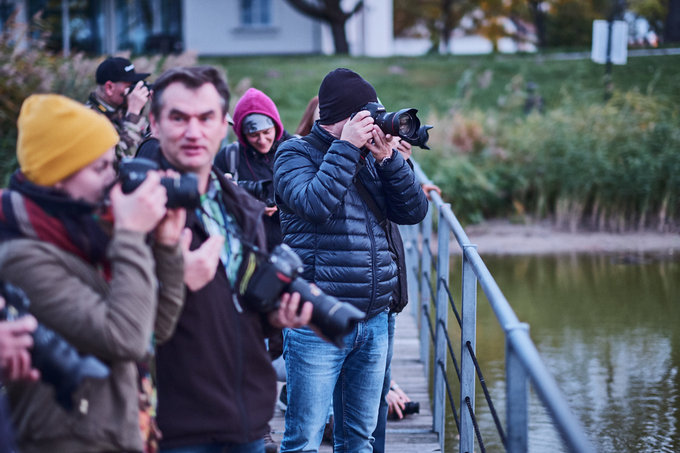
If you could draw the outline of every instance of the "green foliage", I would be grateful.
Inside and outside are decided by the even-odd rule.
[[[44,50],[44,40],[38,39],[35,47],[31,50],[27,50],[27,39],[28,31],[27,26],[16,24],[13,18],[7,23],[8,27],[0,36],[0,61],[4,61],[0,68],[0,169],[3,175],[12,170],[15,165],[15,155],[14,150],[17,136],[16,129],[16,123],[22,102],[29,95],[33,93],[48,92],[55,78],[54,61]]]
[[[604,18],[604,13],[593,10],[592,2],[584,0],[557,0],[552,3],[550,14],[547,17],[547,44],[550,46],[585,46],[591,44],[592,26],[593,19],[600,19]]]
[[[677,108],[633,91],[617,94],[610,103],[585,106],[567,104],[542,116],[535,113],[524,119],[498,120],[502,125],[493,135],[499,146],[508,153],[501,159],[485,159],[483,166],[488,175],[501,176],[495,188],[505,196],[496,214],[507,214],[507,209],[513,207],[518,215],[525,213],[542,218],[551,216],[559,225],[574,229],[581,226],[617,231],[653,227],[664,231],[677,228],[680,217],[680,153],[680,131],[676,126],[679,118]]]
[[[628,0],[628,8],[636,15],[644,18],[648,21],[650,28],[656,32],[659,36],[663,36],[665,23],[668,12],[668,0]]]

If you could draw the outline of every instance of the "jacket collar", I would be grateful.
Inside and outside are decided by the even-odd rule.
[[[320,126],[318,119],[312,126],[311,134],[315,136],[326,144],[326,149],[322,150],[325,152],[337,138],[331,135],[330,133]]]

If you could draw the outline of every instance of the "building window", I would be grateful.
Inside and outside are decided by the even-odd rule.
[[[271,25],[271,0],[241,0],[240,5],[240,9],[241,25],[250,27],[253,26],[266,26]]]

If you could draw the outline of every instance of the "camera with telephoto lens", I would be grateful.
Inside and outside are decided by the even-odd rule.
[[[429,139],[429,130],[434,126],[428,125],[422,126],[416,114],[418,110],[414,108],[402,109],[395,112],[387,112],[384,106],[377,102],[370,102],[359,110],[368,110],[375,123],[385,134],[389,134],[393,136],[398,136],[412,145],[420,147],[424,149],[430,149],[426,144]]]
[[[72,394],[80,385],[83,380],[87,378],[103,379],[108,377],[110,372],[108,367],[98,359],[90,355],[80,355],[75,348],[56,333],[40,324],[32,334],[34,344],[30,351],[32,366],[40,371],[41,380],[54,387],[56,401],[65,409],[70,411],[73,407]],[[28,314],[28,310],[30,303],[24,292],[17,287],[5,282],[0,282],[0,294],[5,300],[5,307],[0,310],[0,320],[11,321],[16,320]]]
[[[161,184],[166,188],[167,194],[167,201],[166,206],[171,209],[181,207],[191,209],[200,206],[200,194],[198,190],[198,180],[196,175],[192,173],[185,173],[177,177],[161,177]],[[146,178],[148,171],[153,170],[158,170],[159,166],[154,161],[144,158],[123,158],[119,164],[118,170],[121,183],[122,191],[127,194],[133,192]]]
[[[410,414],[419,413],[420,407],[419,402],[414,402],[410,401],[404,403],[404,409],[401,410],[403,416],[410,415]],[[389,420],[398,420],[398,416],[397,416],[396,412],[392,412],[389,416]]]
[[[343,337],[352,331],[356,322],[365,319],[365,313],[350,304],[342,302],[324,293],[317,287],[298,276],[302,269],[302,261],[292,249],[285,244],[279,244],[265,260],[260,260],[250,278],[244,278],[243,284],[246,288],[243,294],[244,300],[249,308],[262,313],[267,313],[279,308],[280,295],[285,292],[299,292],[301,297],[301,305],[308,300],[313,304],[311,324],[318,328],[323,335],[337,346],[341,347]]]

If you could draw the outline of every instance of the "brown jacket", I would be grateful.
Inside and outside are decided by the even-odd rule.
[[[11,240],[0,245],[0,276],[6,281],[22,288],[32,303],[30,310],[40,323],[60,334],[82,353],[94,355],[110,367],[110,376],[104,380],[85,380],[75,393],[73,411],[67,412],[55,403],[53,388],[43,383],[13,383],[7,387],[19,450],[23,453],[48,451],[52,453],[69,452],[84,452],[143,451],[139,427],[137,376],[136,362],[146,357],[154,329],[158,340],[164,340],[171,336],[181,309],[184,295],[182,254],[179,247],[148,246],[142,233],[117,230],[109,245],[106,255],[112,266],[112,278],[108,283],[92,265],[50,244],[30,239]]]

